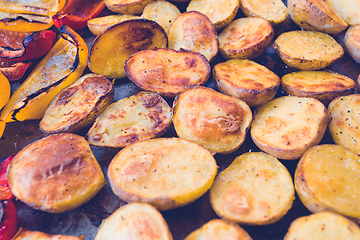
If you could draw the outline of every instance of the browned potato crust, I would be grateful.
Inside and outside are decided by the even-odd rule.
[[[305,151],[311,147],[318,144],[321,140],[327,127],[329,120],[329,116],[325,106],[318,100],[311,98],[302,98],[294,96],[285,96],[273,100],[257,108],[254,113],[254,118],[251,127],[251,137],[255,144],[262,150],[277,158],[290,160],[300,158]]]
[[[343,20],[339,14],[332,9],[330,5],[323,0],[288,0],[288,6],[289,14],[295,23],[305,30],[318,31],[330,34],[337,34],[343,31],[347,28],[347,23]]]
[[[204,55],[210,63],[214,59],[218,52],[219,46],[218,40],[218,36],[213,23],[209,19],[206,15],[195,11],[191,11],[189,12],[185,12],[179,15],[173,22],[168,31],[168,39],[169,41],[168,48],[177,50],[184,49],[191,51],[198,52]]]
[[[96,36],[98,35],[109,27],[116,24],[127,20],[140,18],[138,17],[140,16],[130,15],[106,15],[108,16],[104,16],[95,18],[88,20],[87,25],[90,31]]]
[[[239,98],[247,103],[251,107],[263,104],[271,100],[275,95],[280,84],[280,78],[274,73],[266,67],[248,59],[233,59],[226,62],[216,64],[213,69],[213,76],[217,87],[222,93]]]
[[[274,31],[270,23],[263,18],[253,17],[248,17],[246,18],[240,18],[233,21],[219,34],[219,48],[221,53],[225,59],[242,58],[255,58],[261,55],[270,45],[272,41],[274,35]]]
[[[226,154],[236,151],[244,141],[252,119],[252,113],[248,105],[242,100],[222,94],[210,88],[204,87],[195,87],[186,90],[177,96],[174,102],[174,113],[173,122],[177,136],[196,142],[212,152]]]
[[[354,60],[358,63],[360,63],[360,24],[356,24],[358,25],[351,26],[346,32],[344,41],[345,43],[346,49],[347,51]]]
[[[281,84],[284,91],[289,95],[301,97],[311,97],[317,99],[325,104],[327,104],[336,97],[348,95],[354,93],[356,89],[356,84],[352,79],[340,74],[332,72],[324,71],[299,71],[284,75],[281,80]]]
[[[360,9],[360,0],[325,0],[331,7],[333,9],[338,13],[347,24],[351,25],[360,24],[360,13],[359,15]]]
[[[356,153],[347,148],[338,145],[328,144],[314,146],[304,154],[300,160],[297,166],[294,179],[296,192],[297,192],[302,203],[312,212],[316,212],[329,211],[341,214],[359,221],[360,215],[360,180],[359,176],[360,166],[360,156]]]
[[[49,105],[40,123],[40,129],[47,133],[73,132],[88,126],[92,124],[100,113],[113,101],[114,87],[112,83],[104,76],[95,74],[86,74],[75,82],[75,83],[63,90],[57,95],[55,97]]]
[[[324,33],[311,31],[290,31],[282,34],[277,38],[273,44],[273,47],[284,63],[290,67],[302,70],[316,70],[324,68],[330,65],[342,57],[344,53],[342,46],[336,42],[336,40],[329,35]]]
[[[155,0],[104,0],[104,2],[107,8],[111,11],[122,14],[138,15],[142,13],[146,5],[154,1]]]
[[[36,209],[53,213],[59,213],[74,209],[89,201],[106,183],[104,176],[100,167],[94,156],[88,143],[83,137],[70,133],[64,133],[60,134],[54,134],[36,141],[30,144],[17,153],[10,165],[8,171],[8,180],[11,191],[17,199]]]
[[[32,231],[24,229],[20,227],[18,231],[14,237],[13,236],[12,240],[83,240],[85,236],[81,236],[79,237],[75,236],[59,235],[54,235],[48,234],[44,232],[36,231]]]

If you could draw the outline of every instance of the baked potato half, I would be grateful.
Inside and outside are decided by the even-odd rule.
[[[96,36],[111,26],[124,21],[132,19],[137,19],[141,17],[134,15],[107,15],[105,16],[99,17],[88,20],[87,23],[88,29]]]
[[[360,0],[325,0],[325,2],[329,4],[333,10],[335,10],[342,18],[347,24],[351,25],[360,24],[360,14],[359,16],[360,8]]]
[[[33,231],[25,229],[20,227],[18,231],[14,237],[13,236],[12,240],[83,240],[85,236],[81,236],[77,237],[78,236],[59,235],[54,235],[43,232],[37,231]]]
[[[104,0],[104,2],[106,6],[110,11],[122,14],[131,15],[140,15],[143,11],[146,5],[154,1],[155,0]]]
[[[354,25],[348,28],[345,35],[344,41],[346,48],[347,51],[354,60],[358,63],[360,63],[360,24],[356,24],[358,25]]]

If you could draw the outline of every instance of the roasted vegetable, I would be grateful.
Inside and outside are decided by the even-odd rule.
[[[16,235],[12,240],[31,240],[29,239],[36,240],[83,240],[85,236],[81,236],[79,237],[75,236],[61,235],[54,235],[43,232],[37,231],[32,231],[21,228],[20,228]]]
[[[11,191],[10,190],[8,181],[6,177],[6,172],[8,167],[10,163],[14,157],[14,155],[11,155],[3,160],[0,165],[0,200],[10,200],[14,197]]]
[[[360,13],[359,15],[360,9],[360,0],[325,0],[325,2],[329,4],[333,10],[335,10],[342,18],[347,24],[351,25],[360,24]]]
[[[18,80],[22,78],[26,72],[28,68],[32,65],[32,62],[27,61],[21,62],[16,62],[9,60],[11,61],[1,61],[0,64],[0,71],[10,82]]]
[[[139,15],[142,13],[145,6],[155,0],[104,0],[105,3],[108,9],[111,11],[122,14]]]
[[[87,21],[87,25],[90,31],[96,36],[98,35],[105,30],[113,25],[127,20],[140,18],[139,16],[131,15],[106,15],[108,16],[99,17],[91,19]]]
[[[358,63],[360,63],[360,24],[358,24],[348,28],[348,29],[346,32],[344,40],[346,48],[347,51],[354,60]]]
[[[0,72],[0,110],[6,105],[10,97],[10,92],[11,94],[10,88],[10,84],[7,78]],[[3,134],[5,127],[5,123],[4,121],[0,119],[0,139]]]
[[[12,240],[15,233],[16,235],[18,218],[16,209],[14,204],[12,200],[4,200],[0,202],[0,215],[1,213],[0,222],[0,240]]]

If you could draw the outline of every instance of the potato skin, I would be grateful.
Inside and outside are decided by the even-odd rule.
[[[133,15],[140,15],[148,4],[154,1],[155,0],[104,0],[104,2],[106,6],[110,11],[122,14]]]
[[[139,16],[131,15],[106,15],[108,16],[99,17],[88,20],[87,25],[90,31],[96,36],[98,35],[109,27],[116,24],[127,20],[140,18]]]
[[[350,27],[346,32],[344,40],[346,48],[347,51],[354,60],[358,63],[360,63],[360,24],[358,24]]]
[[[329,4],[331,7],[333,9],[341,16],[348,25],[353,25],[360,24],[360,17],[359,13],[360,7],[360,0],[325,0],[325,2]]]

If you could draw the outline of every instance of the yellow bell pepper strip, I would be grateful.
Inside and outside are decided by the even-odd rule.
[[[48,105],[57,93],[74,82],[80,77],[87,66],[88,47],[82,38],[76,32],[64,24],[60,29],[61,35],[59,39],[53,47],[39,63],[28,77],[12,96],[1,112],[0,119],[5,122],[22,121],[42,118]]]
[[[8,101],[10,97],[11,90],[10,88],[10,84],[7,78],[0,72],[0,110],[5,106]]]

